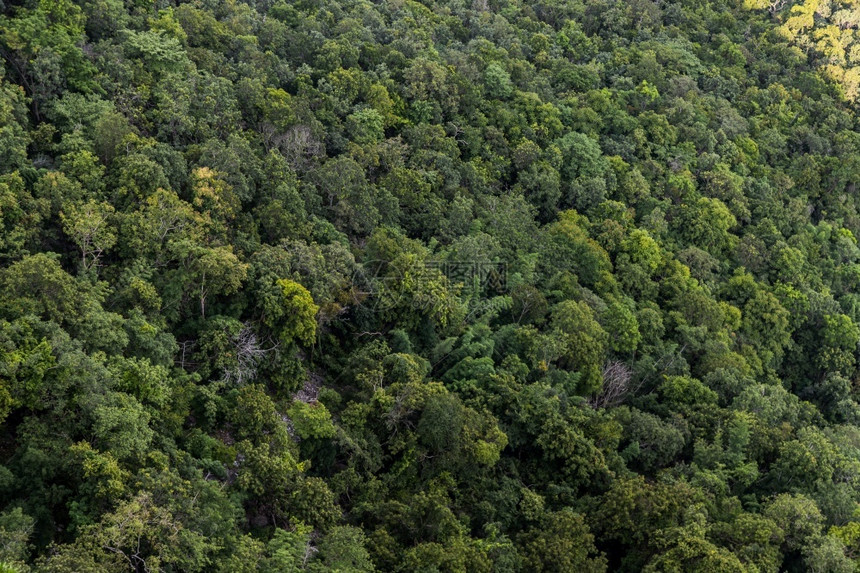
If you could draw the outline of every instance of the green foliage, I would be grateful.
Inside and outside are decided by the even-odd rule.
[[[351,140],[358,144],[373,144],[378,142],[383,138],[384,118],[378,111],[372,108],[367,108],[358,111],[347,117],[347,129],[351,136]]]
[[[682,204],[677,218],[678,232],[683,239],[713,254],[718,255],[733,247],[733,237],[729,232],[737,223],[736,219],[723,202],[716,198],[701,197],[690,204]]]
[[[8,571],[420,572],[633,571],[854,571],[860,554],[858,345],[860,341],[860,207],[858,203],[860,58],[858,7],[848,0],[650,2],[607,0],[350,3],[325,0],[159,4],[114,0],[31,0],[0,5],[0,563]]]
[[[75,242],[81,251],[82,267],[84,271],[97,265],[105,250],[111,248],[116,242],[116,234],[110,226],[110,219],[114,211],[112,205],[91,200],[85,203],[70,203],[65,205],[60,215],[65,233]]]
[[[154,434],[149,425],[150,415],[146,413],[141,404],[131,396],[121,392],[115,392],[106,396],[103,403],[97,406],[93,412],[93,433],[100,446],[122,459],[135,456],[141,456],[146,452]]]
[[[26,147],[29,142],[29,137],[25,129],[26,121],[26,96],[23,88],[14,84],[10,84],[3,73],[0,77],[0,116],[0,140],[2,147],[5,151],[3,160],[0,164],[0,171],[6,173],[22,165],[26,159]]]
[[[301,285],[289,279],[278,279],[275,286],[280,290],[281,298],[279,306],[267,310],[266,320],[268,325],[273,327],[280,322],[280,339],[285,342],[296,340],[306,345],[312,345],[314,341],[317,323],[316,318],[319,308],[314,302],[309,291]]]
[[[602,381],[601,370],[607,349],[609,337],[594,318],[594,314],[590,307],[584,302],[565,301],[557,306],[552,313],[552,324],[559,332],[565,343],[565,364],[581,372],[582,376],[578,390],[582,394],[596,393],[600,390]]]
[[[308,439],[313,438],[317,439],[334,437],[336,433],[335,427],[332,423],[330,414],[324,405],[320,403],[309,404],[297,400],[287,411],[296,433],[302,439]]]
[[[593,555],[596,551],[593,544],[594,539],[581,516],[569,511],[562,511],[545,516],[543,523],[538,527],[525,532],[520,541],[523,546],[525,568],[531,571],[571,571],[602,572],[606,570],[606,559],[600,555]]]
[[[498,99],[504,99],[510,96],[513,91],[513,86],[510,76],[505,69],[495,62],[488,65],[484,72],[484,79],[487,93],[490,97]]]

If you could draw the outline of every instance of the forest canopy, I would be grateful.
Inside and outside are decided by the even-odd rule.
[[[853,0],[192,0],[0,0],[0,573],[547,572],[852,572],[860,570],[860,194],[860,5]]]

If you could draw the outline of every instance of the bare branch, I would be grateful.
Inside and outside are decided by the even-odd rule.
[[[630,393],[639,388],[631,388],[630,382],[632,375],[631,369],[625,364],[619,361],[610,361],[604,367],[602,373],[603,382],[601,392],[589,398],[588,402],[591,407],[596,409],[610,407],[620,405]]]
[[[247,323],[233,340],[233,346],[236,358],[235,366],[231,369],[224,371],[222,381],[239,385],[249,382],[256,378],[258,365],[266,355],[278,347],[278,343],[268,348],[263,348],[254,330]]]

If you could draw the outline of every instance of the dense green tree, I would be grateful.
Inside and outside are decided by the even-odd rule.
[[[582,374],[579,388],[575,389],[584,394],[594,393],[600,390],[602,380],[601,371],[610,338],[596,320],[590,307],[584,302],[565,301],[557,306],[552,312],[552,324],[559,332],[565,344],[564,363]]]
[[[547,515],[543,523],[537,528],[525,532],[519,540],[523,547],[525,566],[534,571],[561,571],[578,570],[592,572],[606,571],[606,560],[600,555],[594,555],[593,537],[581,516],[569,511],[564,511]]]
[[[0,4],[0,569],[24,572],[202,571],[264,573],[286,571],[854,571],[860,551],[858,344],[860,340],[860,216],[858,208],[860,40],[855,0],[646,2],[609,0],[427,2],[229,1],[172,5],[111,0],[26,0]]]

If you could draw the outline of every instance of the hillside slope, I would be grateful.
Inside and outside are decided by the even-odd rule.
[[[860,8],[853,1],[445,0],[205,0],[176,4],[163,0],[12,0],[0,8],[0,572],[347,572],[856,571],[860,562],[860,250],[858,94]]]

